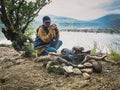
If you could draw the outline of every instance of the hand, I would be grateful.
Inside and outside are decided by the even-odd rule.
[[[54,30],[58,30],[57,25],[55,24],[53,24],[48,28]]]

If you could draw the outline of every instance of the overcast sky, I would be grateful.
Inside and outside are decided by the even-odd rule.
[[[81,20],[89,20],[98,18],[107,14],[120,13],[120,0],[52,0],[52,2],[48,5],[47,5],[44,7],[43,8],[40,12],[40,14],[45,14],[43,15],[50,14],[60,16],[70,17],[73,18]]]

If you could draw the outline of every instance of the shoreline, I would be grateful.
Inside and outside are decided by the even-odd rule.
[[[62,29],[59,31],[64,32],[79,32],[92,33],[102,33],[115,34],[120,34],[120,29],[112,30],[114,29]]]

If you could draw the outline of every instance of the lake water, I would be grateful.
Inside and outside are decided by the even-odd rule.
[[[62,48],[67,48],[72,49],[73,46],[80,46],[85,48],[85,50],[89,50],[93,48],[95,42],[96,44],[97,42],[97,51],[100,52],[109,53],[109,48],[111,47],[117,51],[118,52],[120,52],[120,34],[115,34],[99,33],[93,33],[77,32],[60,32],[60,38],[63,42],[63,44],[60,48],[59,50],[64,49]],[[5,39],[4,35],[0,32],[0,44],[2,43],[7,44],[11,44],[11,42],[6,39]]]
[[[65,47],[70,49],[74,46],[80,46],[85,48],[85,50],[89,50],[93,48],[94,44],[97,43],[97,50],[98,52],[102,52],[106,53],[109,52],[110,48],[111,47],[117,51],[118,52],[120,52],[120,34],[115,34],[99,33],[93,33],[77,32],[61,32],[61,34],[60,38],[63,42],[63,46],[59,49],[65,48]]]

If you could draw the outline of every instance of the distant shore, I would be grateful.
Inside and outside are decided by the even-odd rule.
[[[111,34],[116,33],[116,34],[120,33],[120,29],[115,29],[117,30],[113,29],[62,29],[59,31],[72,32],[84,32],[97,33],[110,33]]]

